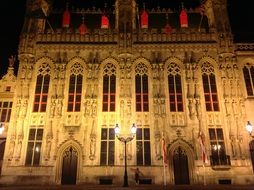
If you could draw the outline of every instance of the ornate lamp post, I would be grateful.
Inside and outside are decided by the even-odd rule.
[[[247,121],[246,128],[246,129],[249,133],[252,138],[253,136],[252,135],[253,127],[251,123],[249,122],[251,121]]]
[[[137,128],[135,124],[133,123],[132,127],[131,128],[131,134],[130,134],[127,136],[120,135],[120,128],[118,124],[117,123],[115,127],[114,131],[115,129],[115,134],[118,139],[119,140],[124,143],[124,155],[125,163],[124,178],[124,182],[123,187],[128,187],[128,182],[127,165],[127,161],[126,148],[126,144],[132,140],[133,140],[136,134],[136,132]]]
[[[4,124],[2,123],[0,123],[0,135],[3,133],[4,129]]]

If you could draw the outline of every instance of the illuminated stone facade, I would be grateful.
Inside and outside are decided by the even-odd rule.
[[[234,44],[228,19],[225,0],[205,0],[205,17],[209,28],[173,28],[169,34],[163,28],[159,29],[149,25],[147,29],[138,28],[139,20],[135,0],[126,1],[116,0],[113,16],[114,27],[109,29],[96,28],[83,35],[74,29],[48,27],[46,20],[41,18],[26,17],[20,40],[18,58],[20,63],[17,78],[13,74],[10,65],[8,73],[0,82],[0,102],[13,100],[11,119],[6,124],[8,132],[0,137],[4,141],[6,135],[6,144],[0,183],[50,183],[54,184],[69,183],[103,183],[107,179],[114,184],[122,184],[124,169],[124,145],[111,133],[117,122],[121,126],[122,134],[128,134],[133,122],[138,126],[138,133],[135,139],[127,144],[127,152],[129,183],[134,184],[133,169],[139,167],[143,174],[142,178],[151,179],[153,184],[163,184],[163,163],[162,138],[165,138],[167,157],[166,184],[202,184],[205,180],[207,184],[229,183],[240,184],[254,183],[253,169],[249,145],[251,138],[244,128],[248,120],[254,124],[253,96],[254,88],[254,44]],[[208,162],[204,164],[200,156],[202,151],[198,138],[200,132],[204,134],[204,144],[208,157]],[[153,12],[148,10],[148,15],[171,14],[172,10],[158,10]],[[100,11],[95,10],[75,13],[102,15]],[[31,11],[33,1],[28,1],[27,12]],[[6,91],[6,87],[10,85],[13,81],[11,91]],[[67,176],[66,171],[69,166],[73,169]],[[43,1],[49,8],[53,4]],[[68,158],[72,164],[68,166]]]

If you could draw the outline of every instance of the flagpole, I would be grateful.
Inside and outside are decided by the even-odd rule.
[[[206,186],[206,177],[205,173],[206,173],[205,167],[205,163],[203,161],[203,167],[204,175],[203,173],[204,182],[204,186]]]
[[[201,27],[201,26],[203,18],[203,14],[202,13],[201,19],[199,25],[198,30],[200,33]]]
[[[166,167],[164,161],[164,157],[163,159],[163,171],[164,183],[164,187],[166,187]]]
[[[163,184],[165,189],[166,185],[166,165],[165,161],[167,160],[166,151],[165,153],[166,149],[165,151],[166,146],[165,148],[165,143],[164,132],[162,135],[162,153],[163,157],[162,155],[163,167]]]

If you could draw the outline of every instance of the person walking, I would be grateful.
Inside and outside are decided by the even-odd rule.
[[[137,169],[136,167],[135,172],[135,181],[137,186],[139,184],[140,174],[141,173],[138,167]]]

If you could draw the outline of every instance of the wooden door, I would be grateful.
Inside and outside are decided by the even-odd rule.
[[[188,159],[187,155],[185,153],[182,149],[183,148],[179,147],[174,151],[173,160],[174,174],[175,184],[177,185],[186,184],[190,184],[189,177]]]
[[[78,160],[77,156],[77,152],[71,147],[70,147],[64,152],[63,156],[62,173],[62,178],[61,183],[64,184],[69,184],[71,185],[76,184],[77,170],[77,160]]]

